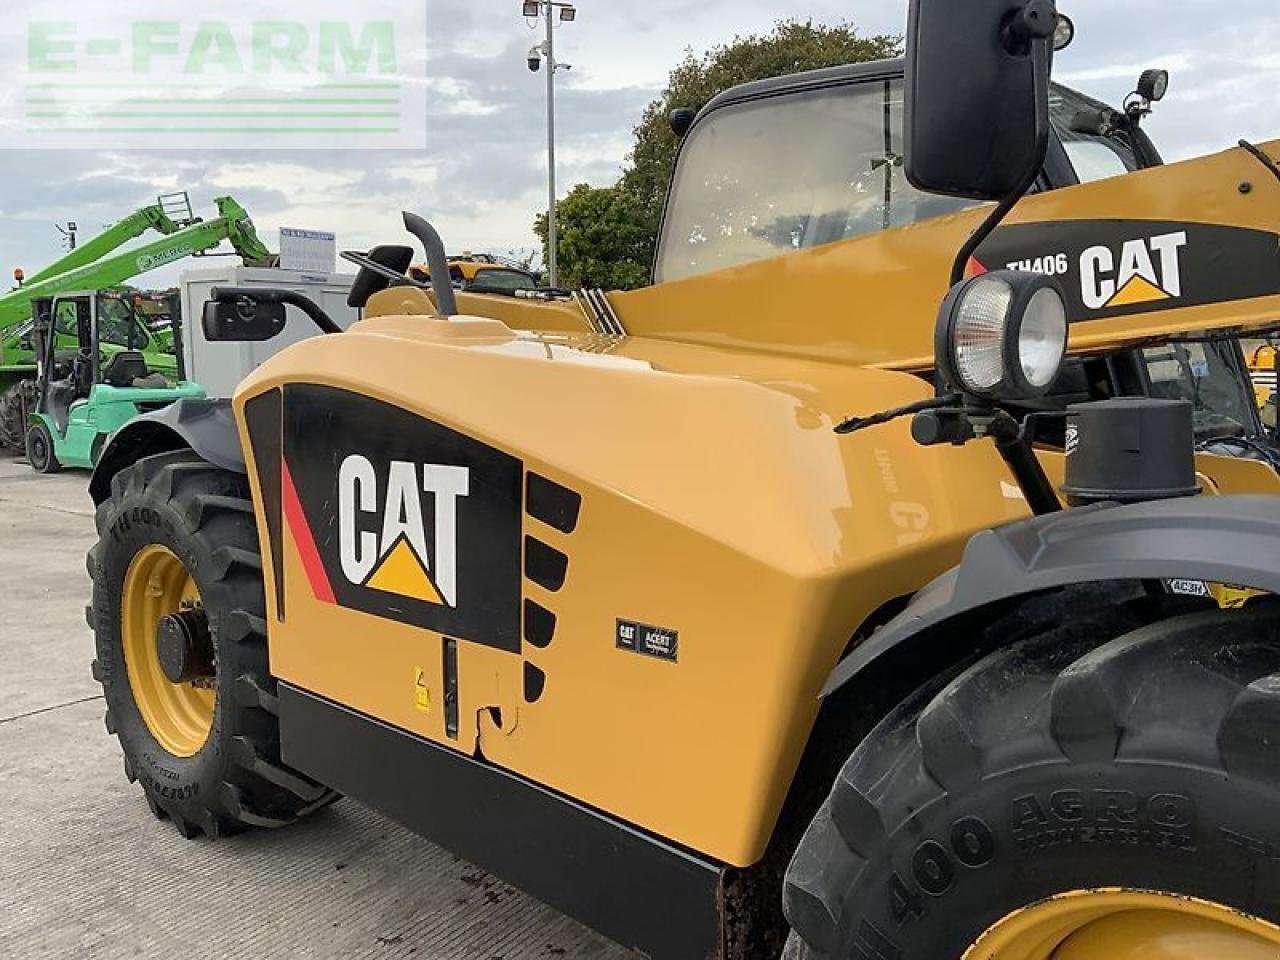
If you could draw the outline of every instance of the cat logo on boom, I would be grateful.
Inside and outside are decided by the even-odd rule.
[[[1004,225],[982,244],[969,265],[971,275],[1000,267],[1043,274],[1057,278],[1067,299],[1070,323],[1237,301],[1280,294],[1280,235],[1272,231],[1185,221],[1088,219]]]
[[[1080,277],[1083,301],[1086,307],[1094,310],[1148,303],[1177,298],[1182,296],[1181,251],[1188,245],[1187,232],[1179,231],[1125,242],[1118,250],[1106,245],[1091,246],[1082,253],[1080,260]]]
[[[377,472],[369,458],[353,453],[341,463],[338,481],[339,545],[342,572],[350,584],[451,608],[458,606],[458,500],[470,494],[470,471],[464,467],[394,461],[389,464],[385,491],[379,489]]]

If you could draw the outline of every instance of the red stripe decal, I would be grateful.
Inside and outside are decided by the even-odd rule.
[[[306,518],[287,463],[282,460],[281,470],[283,507],[286,519],[300,553],[303,565],[315,597],[323,602],[336,604],[336,599],[321,559],[310,527]]]

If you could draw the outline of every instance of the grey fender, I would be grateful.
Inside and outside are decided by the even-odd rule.
[[[1076,509],[1015,523],[975,535],[966,547],[961,564],[923,588],[900,614],[854,649],[833,671],[822,693],[825,697],[889,654],[912,643],[956,643],[955,637],[936,627],[992,604],[1052,589],[1097,582],[1183,579],[1241,585],[1280,595],[1280,498],[1269,496],[1205,496],[1124,506],[1105,505]]]
[[[136,417],[113,435],[98,460],[90,481],[89,493],[97,506],[110,497],[112,479],[119,471],[148,456],[189,448],[205,460],[220,468],[244,474],[247,470],[230,399],[181,399],[159,410]]]

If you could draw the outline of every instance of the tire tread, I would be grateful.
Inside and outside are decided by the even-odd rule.
[[[856,956],[854,926],[865,905],[865,874],[888,836],[908,825],[920,810],[968,791],[987,778],[1051,764],[1128,760],[1188,763],[1202,769],[1207,757],[1227,772],[1280,783],[1280,762],[1273,744],[1280,723],[1280,605],[1261,605],[1258,610],[1192,612],[1180,601],[1143,599],[1037,627],[994,651],[941,688],[920,690],[896,709],[858,746],[836,779],[828,799],[806,833],[786,874],[783,907],[793,930],[785,956],[796,960]],[[1150,733],[1132,734],[1133,724]]]

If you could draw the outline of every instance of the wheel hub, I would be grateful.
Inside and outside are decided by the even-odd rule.
[[[1098,889],[1071,892],[1015,911],[991,927],[965,954],[965,960],[1143,960],[1273,960],[1280,952],[1280,928],[1227,907],[1187,897],[1123,889]]]
[[[159,619],[156,630],[156,649],[161,669],[170,683],[181,684],[213,678],[215,674],[212,643],[207,618],[202,609],[179,610]]]
[[[213,645],[199,590],[186,567],[170,549],[157,543],[142,548],[131,562],[122,585],[120,628],[124,659],[135,704],[150,733],[163,750],[178,758],[192,757],[202,749],[212,730],[217,702]]]

